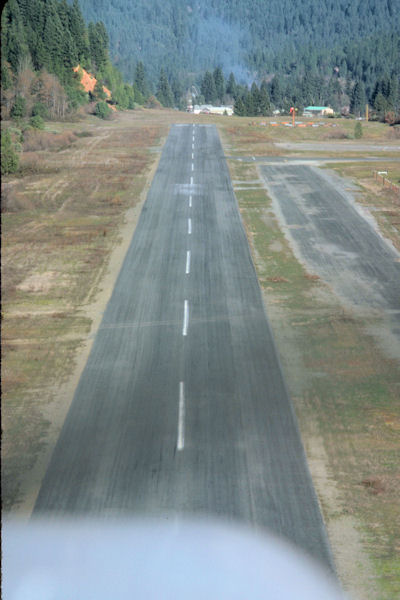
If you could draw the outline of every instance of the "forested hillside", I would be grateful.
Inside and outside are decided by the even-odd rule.
[[[147,105],[186,108],[185,91],[194,84],[198,102],[234,103],[237,115],[268,115],[274,109],[288,111],[293,104],[300,109],[308,104],[321,105],[329,104],[336,111],[362,112],[367,101],[380,119],[390,113],[392,122],[399,110],[400,42],[400,0],[304,0],[303,4],[288,0],[210,0],[206,2],[187,0],[104,0],[79,0],[8,0],[2,14],[2,111],[6,115],[23,111],[24,100],[28,111],[44,100],[48,111],[61,116],[88,100],[79,85],[79,74],[74,75],[73,67],[79,64],[95,75],[99,84],[89,99],[103,101],[102,85],[112,90],[111,103],[121,108],[133,108],[135,102],[142,104],[154,94]],[[54,77],[58,87],[56,104],[51,98],[44,99],[44,90],[51,88]]]
[[[104,101],[103,84],[112,91],[111,103],[123,108],[133,107],[134,93],[133,88],[125,83],[121,74],[111,63],[108,50],[109,40],[105,25],[100,21],[85,23],[77,0],[69,4],[64,0],[10,0],[5,4],[1,17],[2,37],[1,41],[2,105],[2,116],[19,118],[28,117],[63,117],[70,111],[91,100]],[[93,93],[87,95],[80,84],[80,73],[73,70],[78,65],[84,67],[97,77],[98,84]]]
[[[129,80],[134,78],[135,63],[139,60],[145,63],[150,82],[155,85],[162,67],[171,81],[175,77],[186,83],[220,65],[227,77],[231,71],[238,82],[250,84],[276,74],[286,77],[301,77],[308,72],[328,77],[334,68],[341,77],[362,80],[368,96],[372,91],[379,77],[399,75],[400,51],[400,0],[306,0],[296,3],[291,0],[209,0],[203,2],[187,0],[81,0],[82,10],[86,20],[101,19],[106,24],[110,37],[111,58]]]

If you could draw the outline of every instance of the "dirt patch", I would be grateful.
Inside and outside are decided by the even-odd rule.
[[[54,281],[58,274],[54,271],[49,271],[44,273],[38,274],[33,274],[27,277],[24,281],[17,285],[17,289],[22,291],[43,293],[48,292],[53,285],[54,285]]]
[[[328,535],[335,550],[335,557],[337,569],[341,576],[341,580],[344,591],[350,594],[352,599],[365,600],[379,599],[379,593],[371,577],[373,567],[364,550],[357,529],[358,525],[356,519],[350,515],[345,507],[345,500],[341,495],[333,474],[328,471],[329,459],[325,450],[323,440],[319,437],[310,433],[305,440],[307,458],[313,477],[313,481],[317,492],[323,503],[323,511],[331,516],[327,520]],[[316,432],[318,428],[315,422],[308,427]]]
[[[280,252],[283,250],[283,246],[281,242],[277,240],[274,240],[274,241],[270,243],[269,247],[272,252]]]

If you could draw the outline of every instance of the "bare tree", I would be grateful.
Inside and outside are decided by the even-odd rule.
[[[40,74],[38,79],[37,94],[38,99],[46,106],[49,112],[49,116],[52,118],[62,118],[64,117],[68,107],[68,101],[64,90],[56,76],[53,75],[44,70]]]

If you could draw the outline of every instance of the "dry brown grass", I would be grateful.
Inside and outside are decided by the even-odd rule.
[[[396,125],[389,128],[387,136],[388,139],[395,140],[400,140],[400,125]]]
[[[65,131],[61,133],[54,133],[33,129],[28,129],[24,134],[23,148],[25,152],[67,147],[75,141],[76,137],[72,131]]]
[[[3,340],[2,378],[3,382],[3,500],[5,510],[18,504],[20,485],[46,445],[47,436],[52,426],[46,415],[59,385],[72,371],[76,354],[89,329],[90,323],[81,313],[89,299],[93,299],[97,291],[97,281],[117,240],[119,229],[126,211],[138,203],[151,165],[159,155],[148,152],[151,146],[157,145],[167,129],[162,122],[143,123],[138,113],[121,113],[110,123],[91,117],[75,124],[73,133],[66,123],[51,123],[54,132],[26,131],[20,174],[3,178],[2,187],[3,246],[2,255]]]
[[[349,139],[349,135],[346,131],[342,130],[340,130],[334,129],[336,130],[331,130],[326,133],[323,137],[324,140],[340,140]]]
[[[400,562],[398,503],[400,491],[399,448],[400,415],[398,402],[400,375],[398,362],[387,357],[365,328],[376,325],[355,312],[347,313],[320,278],[304,271],[295,258],[272,213],[271,203],[266,194],[261,198],[259,193],[236,191],[240,208],[277,343],[307,450],[317,440],[323,451],[320,455],[311,455],[311,468],[329,530],[335,531],[336,527],[353,527],[360,546],[368,557],[372,568],[365,565],[363,557],[347,547],[347,530],[332,540],[338,561],[338,570],[346,585],[355,592],[355,597],[391,600],[400,594],[399,566]],[[388,170],[391,178],[398,177],[399,163],[388,159],[388,163],[344,163],[339,166],[340,172],[362,184],[365,192],[357,194],[358,201],[371,207],[385,234],[400,248],[399,209],[392,195],[374,180],[373,169]],[[257,172],[254,164],[230,161],[232,179],[257,180]],[[388,130],[380,124],[372,124],[369,132],[374,141],[384,141]],[[327,477],[323,480],[320,467],[324,454],[327,458],[324,467]],[[353,573],[346,568],[349,560],[358,564]],[[355,572],[363,574],[360,584]],[[240,144],[235,150],[245,150]],[[282,277],[287,281],[279,286]],[[300,133],[290,132],[293,137]]]

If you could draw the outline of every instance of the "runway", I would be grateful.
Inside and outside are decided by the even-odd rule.
[[[34,516],[88,515],[93,516],[136,515],[156,516],[207,515],[246,523],[258,529],[267,529],[285,537],[332,569],[332,559],[319,507],[310,477],[296,421],[282,373],[217,130],[209,125],[176,125],[171,128],[161,159],[135,232],[43,482],[34,508]]]
[[[273,208],[298,260],[305,265],[308,271],[317,275],[330,286],[342,303],[357,313],[383,320],[385,327],[385,338],[391,337],[393,352],[400,356],[400,253],[388,240],[383,238],[369,212],[354,201],[353,195],[346,190],[338,178],[313,165],[289,163],[285,164],[260,165],[260,171],[273,203]]]

